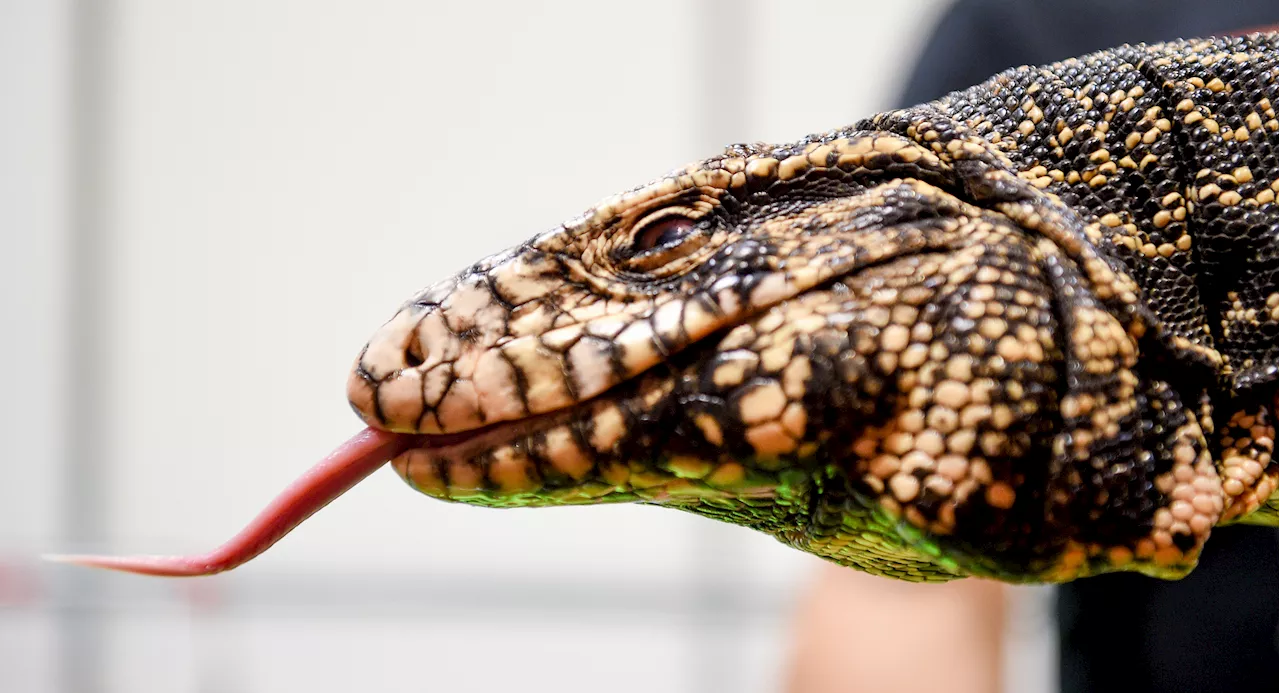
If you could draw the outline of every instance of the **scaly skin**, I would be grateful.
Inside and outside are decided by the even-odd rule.
[[[163,575],[198,575],[230,569],[255,555],[386,460],[415,488],[436,498],[494,507],[635,502],[668,506],[767,532],[790,546],[869,572],[921,582],[976,575],[1011,581],[1061,581],[1119,569],[1175,579],[1191,570],[1214,525],[1237,520],[1276,524],[1277,266],[1277,34],[1118,48],[1042,68],[1019,68],[930,104],[885,114],[787,145],[743,144],[597,205],[582,216],[419,293],[376,333],[360,355],[349,381],[349,401],[370,427],[296,483],[237,537],[210,554],[184,557],[61,557],[76,563]]]
[[[1274,523],[1277,318],[1276,36],[1272,34],[1119,48],[1042,68],[1019,68],[928,105],[884,114],[788,145],[743,144],[614,198],[512,250],[489,257],[410,299],[368,342],[349,381],[350,403],[371,427],[426,435],[392,465],[415,489],[438,498],[495,508],[633,501],[668,506],[763,531],[794,547],[865,571],[912,580],[944,580],[970,574],[1012,581],[1061,581],[1116,569],[1176,578],[1191,569],[1214,524],[1246,517]]]

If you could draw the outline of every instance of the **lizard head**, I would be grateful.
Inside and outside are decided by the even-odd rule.
[[[869,415],[874,397],[830,407],[839,380],[868,365],[837,361],[850,324],[864,317],[828,297],[854,291],[838,281],[858,270],[918,250],[965,211],[928,184],[891,175],[911,169],[926,179],[937,158],[926,149],[895,136],[828,137],[785,147],[744,144],[611,199],[517,247],[485,259],[411,297],[369,340],[351,371],[347,393],[354,409],[371,427],[417,436],[416,443],[393,459],[393,468],[417,490],[442,499],[503,507],[636,501],[666,504],[763,529],[794,525],[806,513],[816,464],[827,445],[848,444],[831,423],[859,406]],[[913,317],[881,305],[872,316],[892,339],[913,328]],[[916,281],[910,262],[871,281]],[[876,389],[875,375],[860,374],[863,391]]]
[[[844,564],[908,579],[948,579],[968,572],[1010,579],[1058,580],[1123,567],[1172,577],[1188,570],[1222,508],[1221,491],[1194,411],[1166,381],[1137,374],[1137,351],[1149,325],[1132,278],[1097,255],[1078,216],[1012,174],[997,148],[971,140],[931,146],[889,131],[845,130],[783,146],[741,145],[597,205],[581,216],[418,293],[378,330],[358,357],[347,386],[351,405],[371,427],[414,437],[391,464],[413,488],[440,499],[494,507],[634,502],[662,504],[765,531],[787,543]],[[1153,517],[1179,483],[1185,486],[1181,517]],[[1105,458],[1137,460],[1083,475],[1077,466]]]

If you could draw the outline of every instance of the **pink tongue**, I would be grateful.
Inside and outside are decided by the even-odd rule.
[[[193,556],[138,556],[120,557],[89,555],[51,555],[44,557],[49,560],[136,573],[163,576],[197,576],[214,574],[232,569],[258,556],[308,518],[406,449],[416,440],[416,436],[395,434],[369,428],[356,435],[306,472],[281,493],[236,536],[210,553]]]

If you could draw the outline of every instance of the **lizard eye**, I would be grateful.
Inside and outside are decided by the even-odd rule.
[[[687,266],[711,240],[712,225],[709,220],[694,217],[700,210],[681,206],[660,209],[644,217],[633,226],[629,241],[624,241],[614,249],[614,259],[624,271],[653,278],[667,277]]]
[[[670,215],[659,219],[640,230],[635,236],[632,249],[632,253],[640,253],[659,248],[670,248],[679,244],[695,231],[696,225],[694,221],[681,215]]]

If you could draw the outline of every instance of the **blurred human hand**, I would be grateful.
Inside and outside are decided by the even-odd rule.
[[[909,693],[995,693],[1000,690],[1001,642],[1005,610],[1004,587],[999,583],[971,578],[943,584],[914,584],[884,578],[833,565],[823,565],[799,605],[787,681],[789,693],[830,693],[855,691]]]

